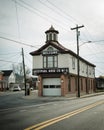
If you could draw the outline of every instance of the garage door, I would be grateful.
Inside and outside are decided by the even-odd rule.
[[[44,79],[43,80],[43,96],[61,96],[61,89],[60,82],[60,78],[46,78]]]

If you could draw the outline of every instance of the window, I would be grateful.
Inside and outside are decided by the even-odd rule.
[[[49,88],[49,86],[48,85],[44,85],[43,88]]]
[[[55,37],[52,39],[56,41],[56,34],[54,32],[53,36]]]
[[[43,67],[46,68],[46,56],[44,56],[43,59]]]
[[[57,50],[54,50],[53,47],[49,46],[51,47],[48,47],[47,52],[46,50],[44,54],[43,52],[43,68],[51,68],[59,66],[58,65],[58,61]]]
[[[53,65],[54,59],[53,61],[53,56],[48,56],[47,59],[47,66],[48,68],[55,67]]]
[[[91,75],[91,68],[89,68],[89,75]]]
[[[84,63],[82,63],[82,73],[84,73]]]
[[[72,57],[72,68],[75,69],[75,57]]]
[[[59,66],[58,65],[58,59],[57,55],[45,55],[47,56],[43,56],[43,68],[51,68]]]
[[[50,33],[49,36],[49,40],[52,40],[52,33]]]

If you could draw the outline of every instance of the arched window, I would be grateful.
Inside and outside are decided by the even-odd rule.
[[[57,36],[54,32],[53,36],[54,34],[54,39],[53,37],[54,41],[57,41]]]
[[[52,40],[52,33],[50,33],[49,36],[49,40]]]
[[[49,51],[53,51],[53,49],[54,48],[50,47],[46,50]]]

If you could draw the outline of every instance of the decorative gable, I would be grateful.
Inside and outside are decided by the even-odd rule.
[[[58,52],[59,50],[54,47],[50,45],[49,46],[41,52],[43,53],[41,54],[46,55],[51,55],[58,54]]]

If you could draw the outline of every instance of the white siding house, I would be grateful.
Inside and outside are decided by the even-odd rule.
[[[9,77],[8,80],[9,85],[11,83],[16,83],[16,77],[14,73],[15,72],[12,72]]]

